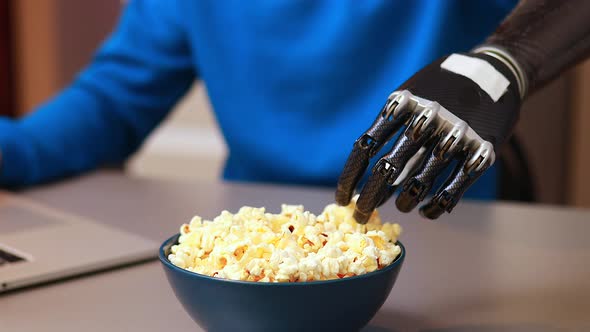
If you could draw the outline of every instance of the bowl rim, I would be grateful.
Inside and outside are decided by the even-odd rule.
[[[384,268],[363,274],[339,279],[323,280],[304,282],[261,282],[218,278],[190,271],[179,267],[171,263],[165,255],[165,247],[174,245],[173,241],[176,242],[181,233],[177,233],[163,242],[159,249],[159,260],[167,267],[175,271],[191,276],[213,281],[233,284],[246,285],[261,287],[284,287],[288,286],[293,287],[300,287],[312,285],[316,285],[331,284],[367,278],[369,278],[376,275],[385,273],[395,268],[404,261],[406,254],[405,246],[399,240],[395,243],[400,246],[401,251],[394,261]]]

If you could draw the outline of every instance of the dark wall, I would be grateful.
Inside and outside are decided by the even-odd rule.
[[[12,56],[12,41],[10,7],[11,0],[0,0],[0,115],[14,115],[14,93],[13,89],[14,85],[13,80],[14,80]]]

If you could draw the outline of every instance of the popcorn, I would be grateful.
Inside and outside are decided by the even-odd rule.
[[[282,204],[280,214],[267,213],[265,209],[246,206],[240,208],[236,214],[224,211],[210,222],[196,215],[188,224],[181,224],[179,243],[171,247],[171,254],[167,257],[171,263],[181,268],[197,273],[225,279],[261,282],[302,282],[343,278],[372,272],[391,264],[401,252],[401,247],[395,244],[402,230],[399,224],[382,222],[377,211],[373,213],[367,224],[363,225],[357,223],[352,216],[358,196],[355,196],[348,206],[327,205],[321,214],[317,216],[305,210],[303,206]]]

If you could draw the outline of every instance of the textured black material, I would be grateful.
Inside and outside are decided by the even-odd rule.
[[[525,70],[529,82],[529,94],[533,93],[567,69],[586,58],[590,55],[590,1],[584,0],[521,0],[518,5],[486,42],[486,44],[500,46],[509,52]]]
[[[484,59],[490,63],[510,81],[508,89],[497,102],[493,101],[486,92],[470,79],[440,68],[440,64],[447,58],[444,57],[427,66],[402,85],[399,89],[407,89],[415,95],[438,103],[467,123],[480,136],[494,145],[496,150],[510,135],[519,117],[520,98],[516,81],[507,67],[496,59],[485,55],[468,55]]]
[[[425,197],[430,191],[438,175],[444,171],[452,161],[451,156],[441,156],[439,153],[431,151],[425,161],[415,175],[407,180],[396,200],[396,205],[399,210],[403,212],[411,212],[419,203],[423,201]]]
[[[373,173],[363,187],[358,199],[353,217],[358,223],[363,224],[367,223],[371,214],[376,207],[382,200],[383,196],[386,194],[388,185],[387,180],[391,174],[391,170],[388,172],[378,171]],[[381,161],[374,167],[379,167],[383,171],[385,162]]]
[[[383,204],[386,197],[391,195],[391,190],[388,190],[398,178],[409,159],[417,153],[429,137],[430,130],[426,130],[420,135],[416,137],[412,137],[413,127],[408,127],[398,139],[391,151],[386,154],[380,159],[372,170],[372,174],[362,190],[357,201],[354,217],[356,221],[362,224],[367,222],[372,212],[379,204]]]
[[[347,160],[338,182],[335,199],[337,204],[344,206],[349,204],[357,184],[369,165],[369,161],[371,157],[371,150],[370,146],[362,146],[358,140],[354,145],[353,149]]]
[[[470,156],[466,158],[462,158],[461,162],[456,167],[451,175],[429,202],[420,208],[420,213],[425,217],[431,219],[437,219],[442,213],[446,212],[450,213],[462,197],[465,192],[488,168],[484,166],[481,170],[477,171],[474,170],[475,167],[468,169],[466,165],[470,158]]]
[[[411,115],[408,109],[396,109],[400,106],[393,107],[390,114],[386,113],[387,101],[379,113],[379,114],[365,134],[372,138],[375,142],[375,153],[392,137],[409,118]],[[400,113],[397,118],[392,117],[394,109]]]
[[[389,185],[383,194],[380,201],[377,206],[377,208],[386,203],[396,191],[398,189],[399,185]]]
[[[355,188],[367,169],[370,159],[382,148],[401,127],[408,118],[409,114],[404,113],[402,109],[399,117],[395,119],[387,114],[385,114],[385,106],[374,121],[370,128],[356,141],[343,169],[338,181],[335,199],[337,204],[344,205],[348,205],[354,193]]]

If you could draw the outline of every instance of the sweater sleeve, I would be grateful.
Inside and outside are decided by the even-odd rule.
[[[91,63],[81,71],[72,84],[29,114],[17,120],[0,118],[0,186],[20,187],[48,181],[83,172],[107,164],[120,164],[139,148],[146,136],[162,121],[179,98],[184,95],[197,76],[193,64],[180,5],[183,1],[133,0],[128,2],[114,31],[100,47]]]

